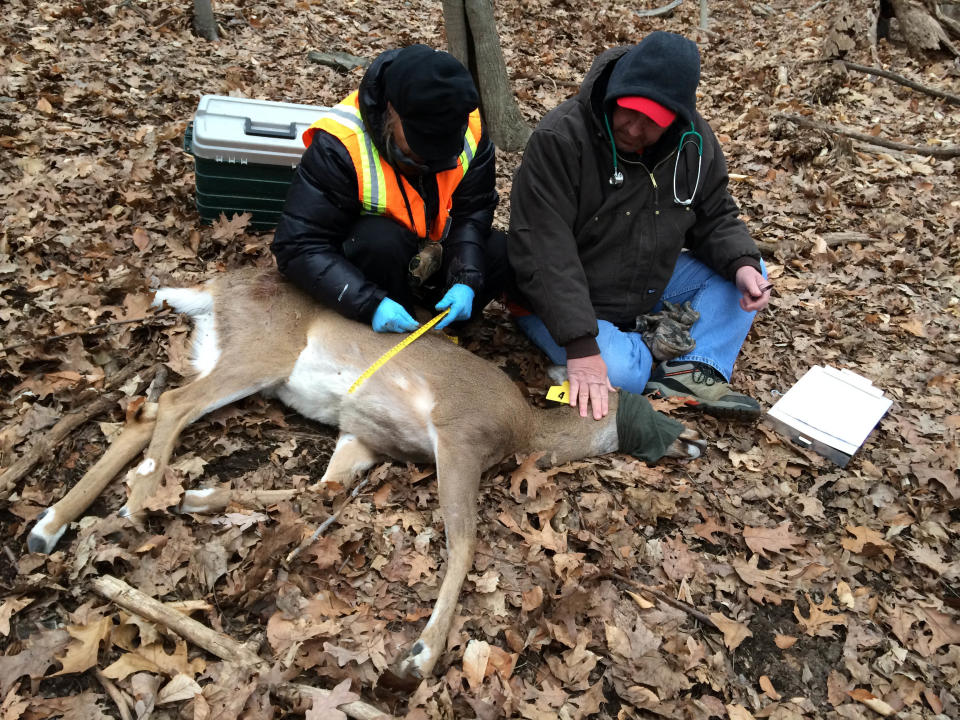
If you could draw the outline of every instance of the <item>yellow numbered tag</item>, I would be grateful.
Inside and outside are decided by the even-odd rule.
[[[550,386],[546,395],[546,399],[561,403],[569,403],[569,381],[564,381],[562,385]]]

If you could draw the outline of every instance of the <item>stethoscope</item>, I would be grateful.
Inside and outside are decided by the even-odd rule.
[[[685,131],[679,140],[673,175],[673,197],[676,204],[683,206],[688,206],[692,204],[699,186],[701,175],[703,147],[703,137],[696,129],[692,121],[690,130]],[[684,149],[687,144],[693,144],[697,146],[698,164],[696,182],[689,198],[684,200],[679,199],[677,188],[677,177],[679,161]],[[618,188],[624,183],[624,176],[617,166],[617,152],[608,116],[604,113],[604,120],[611,143],[613,158],[613,172],[609,180],[611,186]]]

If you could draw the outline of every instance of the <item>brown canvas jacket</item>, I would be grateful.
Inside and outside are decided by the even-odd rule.
[[[557,342],[573,357],[596,353],[597,318],[632,327],[637,316],[649,312],[660,298],[684,247],[711,268],[731,281],[738,267],[747,264],[759,268],[760,253],[739,216],[739,209],[727,190],[728,174],[720,146],[705,120],[693,110],[692,122],[703,138],[702,176],[692,206],[683,207],[674,201],[673,178],[683,120],[679,117],[656,145],[639,157],[623,156],[617,164],[625,179],[619,189],[610,183],[613,167],[611,141],[602,124],[602,98],[611,67],[628,48],[614,48],[596,59],[578,94],[546,115],[530,138],[512,187],[509,255],[521,291],[531,310],[541,318]],[[696,179],[697,153],[688,147],[677,169],[677,191],[681,199],[687,199]]]

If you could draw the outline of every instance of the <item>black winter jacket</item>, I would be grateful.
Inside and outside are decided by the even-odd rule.
[[[365,278],[359,269],[344,257],[342,247],[361,212],[355,168],[346,149],[337,138],[319,130],[305,152],[287,196],[286,203],[271,246],[280,271],[296,285],[322,303],[353,319],[369,322],[387,292]],[[443,276],[447,286],[462,282],[478,292],[482,288],[484,273],[484,247],[489,235],[498,198],[495,186],[495,149],[484,131],[473,160],[453,195],[449,233],[443,241]],[[360,110],[367,130],[382,155],[383,124],[387,105],[382,82],[383,72],[399,51],[390,50],[377,57],[365,73],[359,88]],[[438,194],[435,177],[428,175],[420,178],[418,189],[428,210],[431,226],[437,210]],[[410,179],[417,188],[418,179]]]
[[[727,188],[728,176],[721,148],[709,126],[690,103],[671,103],[678,116],[659,141],[640,156],[622,155],[617,164],[625,179],[619,188],[609,182],[614,169],[611,140],[603,125],[603,111],[609,111],[608,83],[614,67],[630,48],[613,48],[596,59],[578,94],[546,115],[529,140],[513,184],[508,252],[521,292],[531,310],[541,318],[557,343],[565,347],[569,358],[599,353],[596,341],[598,318],[632,328],[637,316],[649,312],[660,299],[683,247],[722,276],[732,280],[739,266],[751,265],[759,269],[760,255]],[[702,174],[693,204],[686,207],[674,202],[674,166],[681,134],[692,124],[703,137]],[[676,185],[679,199],[689,198],[697,177],[698,154],[688,143],[678,165]],[[646,86],[616,88],[616,96],[637,94],[651,97],[650,82],[671,83],[669,73],[647,75]],[[621,68],[615,77],[628,84],[632,75]],[[669,92],[657,98],[662,104],[669,101]]]

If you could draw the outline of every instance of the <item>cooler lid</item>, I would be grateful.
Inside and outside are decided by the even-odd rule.
[[[192,152],[196,157],[230,163],[254,163],[297,167],[305,149],[302,139],[303,132],[319,119],[324,107],[215,95],[204,95],[200,100],[193,122]]]

